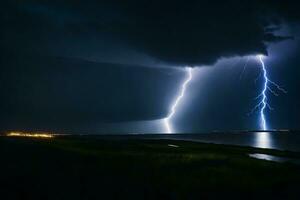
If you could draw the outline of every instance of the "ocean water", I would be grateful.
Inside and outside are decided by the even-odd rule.
[[[247,132],[243,133],[242,131],[238,133],[217,133],[195,134],[140,134],[117,136],[104,136],[107,137],[114,137],[120,139],[126,139],[130,138],[139,139],[163,139],[184,140],[189,141],[211,143],[220,144],[224,144],[254,147],[272,149],[284,150],[300,152],[300,133],[294,132]]]

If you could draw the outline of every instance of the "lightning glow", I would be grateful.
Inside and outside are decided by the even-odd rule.
[[[268,100],[267,94],[269,91],[272,95],[276,96],[280,95],[276,92],[278,91],[283,93],[287,93],[288,92],[271,80],[269,79],[266,67],[263,58],[265,57],[262,55],[258,55],[257,58],[259,60],[261,68],[262,68],[262,73],[264,82],[263,84],[263,88],[261,92],[255,99],[260,99],[257,105],[252,109],[251,113],[252,113],[257,110],[259,110],[260,114],[260,125],[261,129],[265,131],[266,130],[268,129],[267,120],[266,122],[266,117],[265,113],[266,109],[273,110],[273,108],[269,105]]]
[[[164,120],[167,131],[167,133],[172,133],[172,129],[170,123],[171,118],[175,115],[176,111],[176,109],[181,100],[184,96],[185,94],[186,88],[188,84],[192,79],[192,69],[193,68],[190,67],[186,68],[187,73],[187,77],[185,81],[183,83],[181,87],[180,93],[179,94],[176,98],[174,102],[171,107],[171,111],[167,117]]]

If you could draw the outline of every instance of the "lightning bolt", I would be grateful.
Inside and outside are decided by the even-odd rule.
[[[174,102],[171,107],[171,111],[167,117],[164,120],[167,131],[167,133],[172,133],[172,129],[170,123],[171,118],[175,115],[176,111],[176,109],[181,100],[184,96],[186,89],[186,88],[188,84],[192,79],[192,69],[191,67],[187,67],[186,69],[187,73],[187,77],[181,86],[181,89],[179,94],[176,98]]]
[[[269,91],[272,95],[276,96],[280,96],[279,95],[277,92],[287,93],[287,91],[285,90],[276,83],[269,78],[268,75],[266,67],[263,58],[264,60],[264,56],[262,55],[258,55],[257,58],[259,60],[261,68],[262,68],[262,73],[264,82],[263,84],[263,88],[261,92],[255,99],[260,99],[256,106],[252,109],[250,113],[252,113],[257,110],[260,110],[260,125],[261,129],[265,131],[266,130],[268,129],[265,112],[267,110],[265,109],[273,110],[273,108],[269,105],[268,101],[268,97],[267,96]]]

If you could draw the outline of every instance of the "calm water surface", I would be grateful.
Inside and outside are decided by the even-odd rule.
[[[244,133],[218,133],[196,134],[157,134],[137,135],[125,136],[127,137],[141,139],[166,139],[183,140],[199,142],[203,142],[221,144],[225,144],[245,146],[283,150],[295,151],[300,152],[300,133],[294,132],[248,132]]]

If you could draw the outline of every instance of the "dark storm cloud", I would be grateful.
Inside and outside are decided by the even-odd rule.
[[[8,127],[46,127],[51,128],[56,127],[64,127],[70,130],[73,126],[83,123],[90,123],[131,121],[145,119],[156,119],[163,118],[167,112],[168,103],[170,102],[176,86],[175,80],[181,80],[181,73],[176,73],[170,74],[168,70],[164,69],[153,69],[136,66],[120,65],[104,63],[96,63],[77,59],[46,57],[11,56],[6,54],[6,60],[10,59],[10,62],[6,61],[5,65],[1,65],[1,97],[0,104],[1,111],[0,118],[3,126]]]
[[[286,1],[283,3],[278,3],[270,1],[250,1],[231,0],[227,1],[147,1],[147,3],[140,1],[134,1],[127,4],[126,8],[131,24],[123,30],[129,41],[140,49],[164,61],[181,65],[190,64],[194,65],[211,64],[221,57],[262,53],[267,54],[266,46],[265,42],[275,42],[291,38],[289,37],[275,35],[271,32],[266,32],[265,29],[268,25],[274,24],[281,25],[277,20],[285,19],[288,20],[298,20],[299,16],[296,8],[300,8],[298,4],[291,1]]]
[[[289,39],[289,36],[274,34],[279,29],[282,23],[298,23],[300,18],[298,13],[299,5],[294,1],[285,1],[279,2],[263,0],[244,1],[240,0],[218,1],[155,1],[127,0],[121,1],[107,0],[97,1],[53,0],[49,1],[11,0],[6,2],[1,2],[0,13],[1,86],[1,121],[12,127],[22,124],[26,126],[57,127],[59,122],[64,126],[85,121],[108,122],[157,119],[167,116],[169,104],[175,95],[183,73],[167,74],[176,70],[155,68],[155,61],[151,65],[140,55],[146,55],[169,66],[204,65],[214,63],[221,57],[262,53],[267,54],[267,44]],[[97,64],[86,60],[98,60]],[[141,68],[141,64],[149,68]],[[102,61],[113,63],[120,64],[109,64]]]
[[[71,41],[80,46],[82,52],[77,52],[71,55],[87,55],[104,51],[100,44],[96,47],[90,47],[88,40],[93,37],[95,41],[102,40],[109,41],[106,49],[116,48],[116,44],[121,44],[152,56],[166,63],[177,65],[198,65],[211,64],[221,57],[262,53],[267,54],[266,42],[275,42],[283,40],[286,36],[278,36],[266,28],[271,25],[280,26],[281,20],[296,21],[300,19],[297,10],[300,6],[294,1],[277,2],[273,1],[244,1],[238,0],[216,1],[140,1],[136,0],[122,1],[65,1],[26,1],[10,3],[10,9],[15,9],[13,15],[9,9],[4,14],[7,20],[6,28],[16,27],[15,31],[23,31],[22,36],[14,36],[28,41],[32,43],[37,43],[35,48],[55,52],[65,46],[70,46]],[[50,43],[59,40],[61,44],[56,46]],[[31,46],[30,52],[36,50]]]

